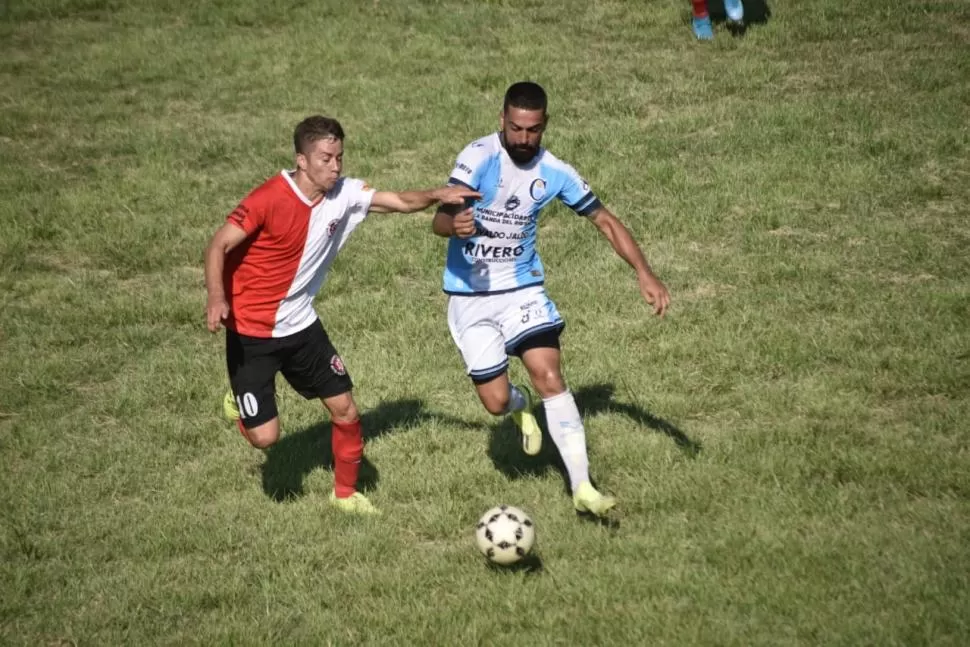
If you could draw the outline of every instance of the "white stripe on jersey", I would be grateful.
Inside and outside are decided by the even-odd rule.
[[[339,182],[318,205],[312,208],[304,248],[290,290],[280,303],[273,332],[274,337],[286,336],[302,330],[312,324],[319,317],[311,304],[321,288],[338,251],[342,248],[355,228],[366,218],[374,192],[361,180],[353,178],[341,178]],[[283,174],[298,196],[303,196],[288,173]]]

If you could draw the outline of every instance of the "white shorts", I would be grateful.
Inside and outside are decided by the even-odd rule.
[[[560,331],[565,325],[555,305],[549,298],[542,286],[533,286],[511,292],[492,295],[451,295],[448,302],[448,324],[453,339],[460,351],[468,374],[475,380],[486,380],[499,375],[507,370],[509,354],[514,354],[517,346],[527,338],[544,331]]]

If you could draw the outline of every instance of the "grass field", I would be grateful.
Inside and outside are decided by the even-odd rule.
[[[966,645],[970,637],[970,5],[960,0],[771,1],[772,19],[736,39],[721,30],[710,45],[692,40],[686,2],[598,0],[296,2],[133,0],[4,0],[0,16],[0,643],[15,645],[273,644],[500,645]],[[510,422],[492,419],[478,404],[447,331],[440,282],[444,242],[430,233],[430,215],[372,217],[343,251],[316,306],[354,376],[368,438],[364,484],[384,515],[378,520],[348,519],[329,509],[329,427],[321,408],[280,385],[284,438],[266,453],[252,449],[218,415],[226,381],[221,338],[204,330],[202,251],[212,232],[247,191],[292,162],[292,126],[313,112],[337,116],[348,132],[345,173],[394,190],[438,185],[465,143],[496,128],[503,89],[524,77],[544,83],[552,98],[546,146],[575,165],[634,233],[673,295],[673,310],[663,322],[650,316],[630,271],[591,226],[558,205],[545,213],[539,237],[551,292],[566,320],[564,367],[587,424],[594,477],[621,501],[617,521],[604,526],[575,517],[553,452],[524,457]],[[474,549],[471,531],[480,512],[501,501],[525,507],[537,521],[540,567],[530,572],[489,570]]]

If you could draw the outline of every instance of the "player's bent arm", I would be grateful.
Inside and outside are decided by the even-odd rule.
[[[460,210],[460,206],[454,205],[441,205],[435,213],[432,223],[432,230],[434,234],[442,237],[449,238],[455,235],[454,218]]]
[[[206,250],[205,257],[205,281],[207,290],[206,311],[206,323],[210,332],[216,332],[223,322],[229,315],[229,307],[225,297],[223,282],[223,276],[226,254],[236,247],[247,238],[247,234],[242,228],[227,222],[215,233]]]
[[[243,242],[248,236],[246,232],[237,225],[227,222],[214,234],[206,250],[205,257],[205,282],[209,299],[215,297],[224,299],[223,276],[226,254]]]
[[[640,248],[635,241],[629,231],[618,218],[605,207],[600,207],[588,217],[609,242],[617,254],[635,270],[638,276],[654,276],[653,272],[646,260]]]

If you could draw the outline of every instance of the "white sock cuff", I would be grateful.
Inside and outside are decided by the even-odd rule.
[[[562,402],[572,399],[572,395],[571,391],[567,388],[564,392],[551,397],[542,399],[544,406],[552,406],[554,407]]]

